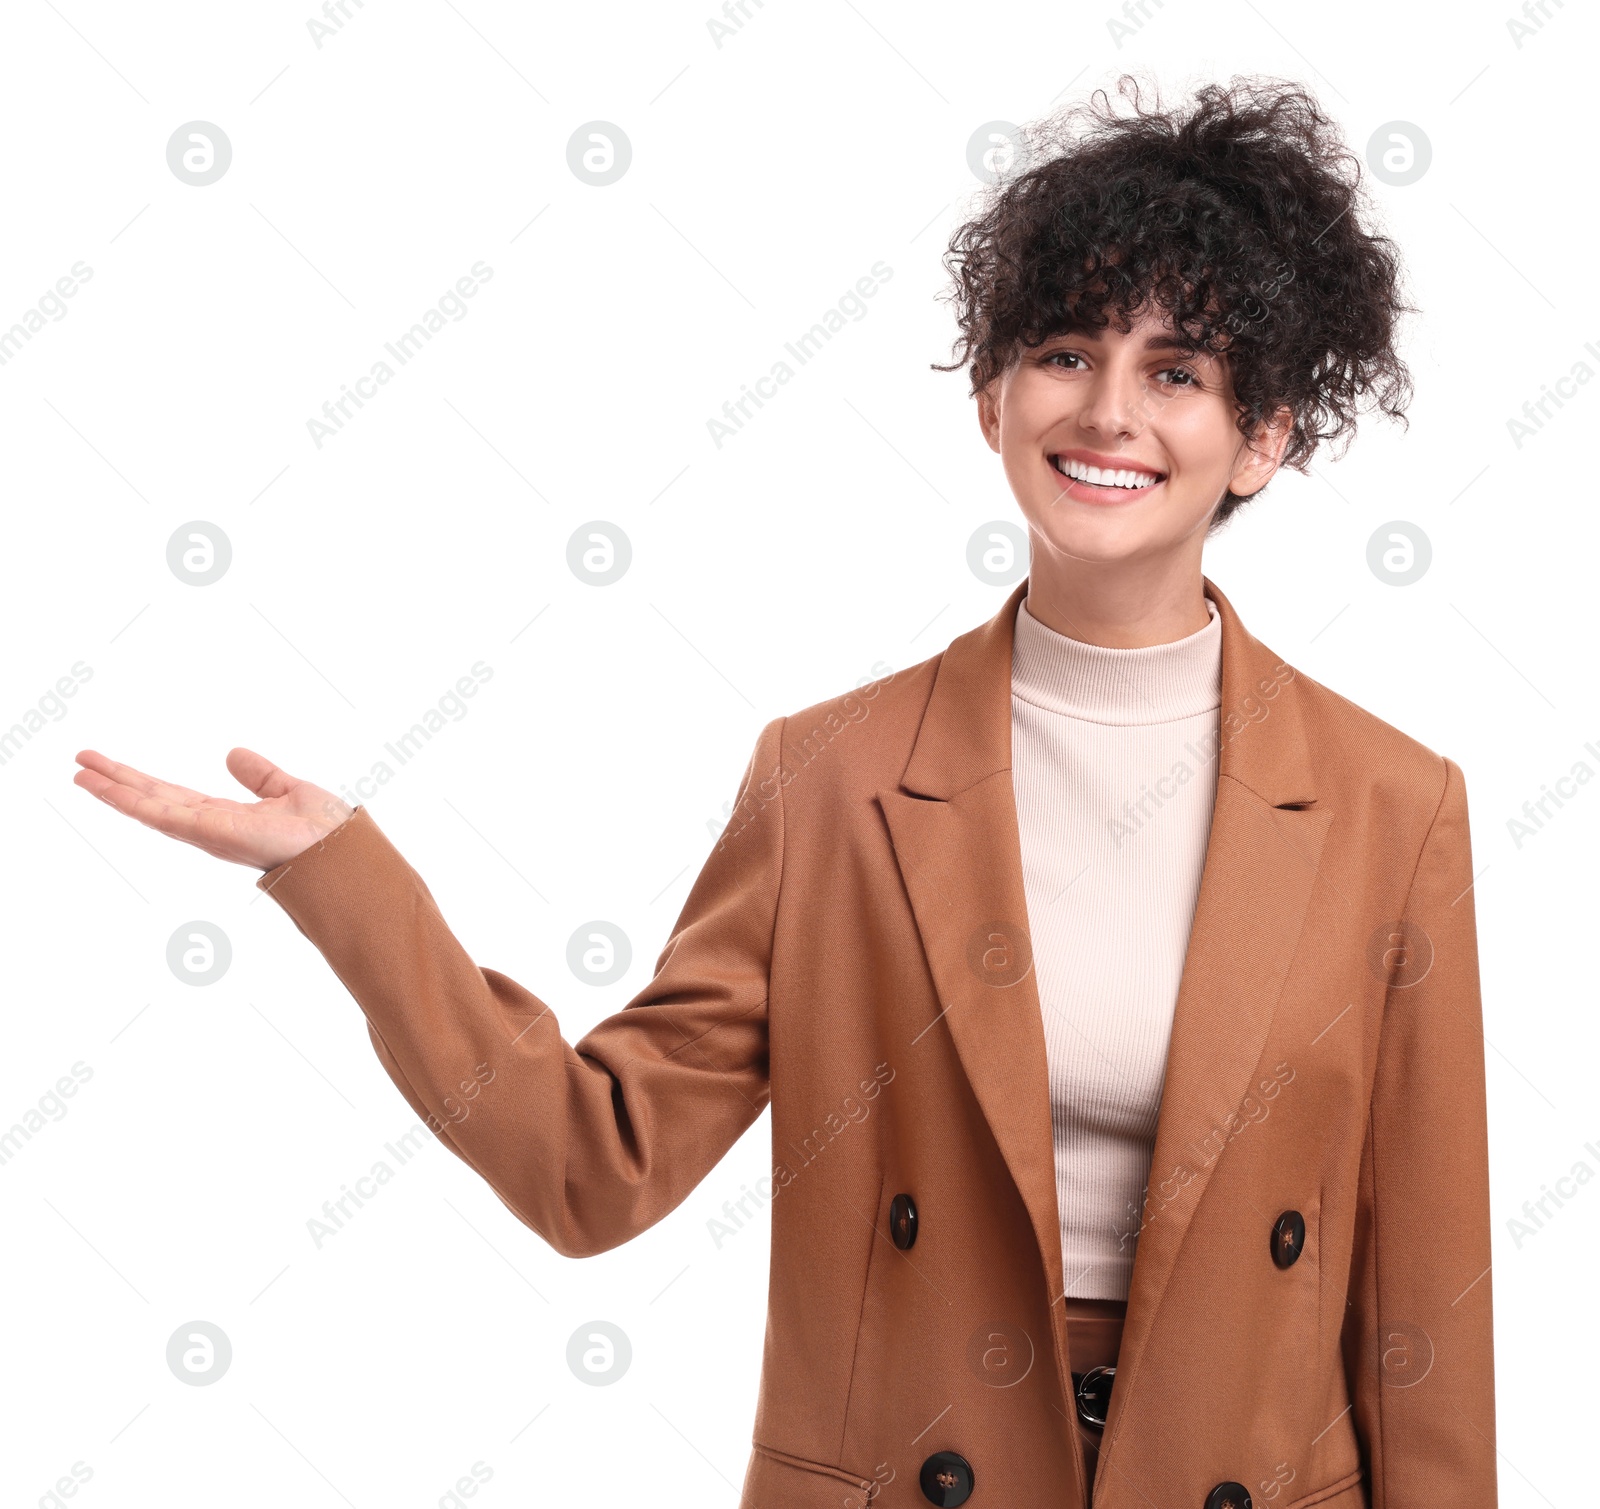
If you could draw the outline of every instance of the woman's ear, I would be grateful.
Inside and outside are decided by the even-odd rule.
[[[995,395],[998,379],[975,394],[979,423],[984,437],[990,448],[998,454],[1000,450],[999,431],[999,407]]]
[[[1281,407],[1272,419],[1259,425],[1251,441],[1242,449],[1228,486],[1229,491],[1241,498],[1251,496],[1265,486],[1279,468],[1293,429],[1293,415],[1289,407]]]

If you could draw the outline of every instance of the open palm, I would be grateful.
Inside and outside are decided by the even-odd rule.
[[[354,809],[325,789],[291,776],[259,753],[237,746],[225,758],[229,770],[239,782],[262,799],[252,803],[214,797],[160,780],[87,748],[74,757],[83,768],[74,775],[74,783],[137,821],[225,860],[269,870],[304,851],[348,818]]]

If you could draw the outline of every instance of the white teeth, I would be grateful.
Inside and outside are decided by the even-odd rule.
[[[1155,475],[1127,469],[1102,469],[1057,456],[1051,459],[1057,470],[1072,478],[1094,485],[1120,487],[1133,489],[1149,486],[1159,480]]]

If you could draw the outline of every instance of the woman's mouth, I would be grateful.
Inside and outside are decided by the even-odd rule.
[[[1049,457],[1051,466],[1062,479],[1062,495],[1081,501],[1098,504],[1122,503],[1144,497],[1165,480],[1165,474],[1136,468],[1102,469],[1056,454]]]

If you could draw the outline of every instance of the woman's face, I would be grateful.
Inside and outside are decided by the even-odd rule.
[[[1252,451],[1236,427],[1232,382],[1226,358],[1209,353],[1186,354],[1168,322],[1146,308],[1126,335],[1111,326],[1098,333],[1061,335],[1027,350],[978,397],[980,423],[990,446],[1001,455],[1008,480],[1032,530],[1060,555],[1087,562],[1154,562],[1156,557],[1192,554],[1197,561],[1207,528],[1227,489],[1243,497],[1260,489],[1276,469],[1289,435],[1287,424],[1265,432]]]

